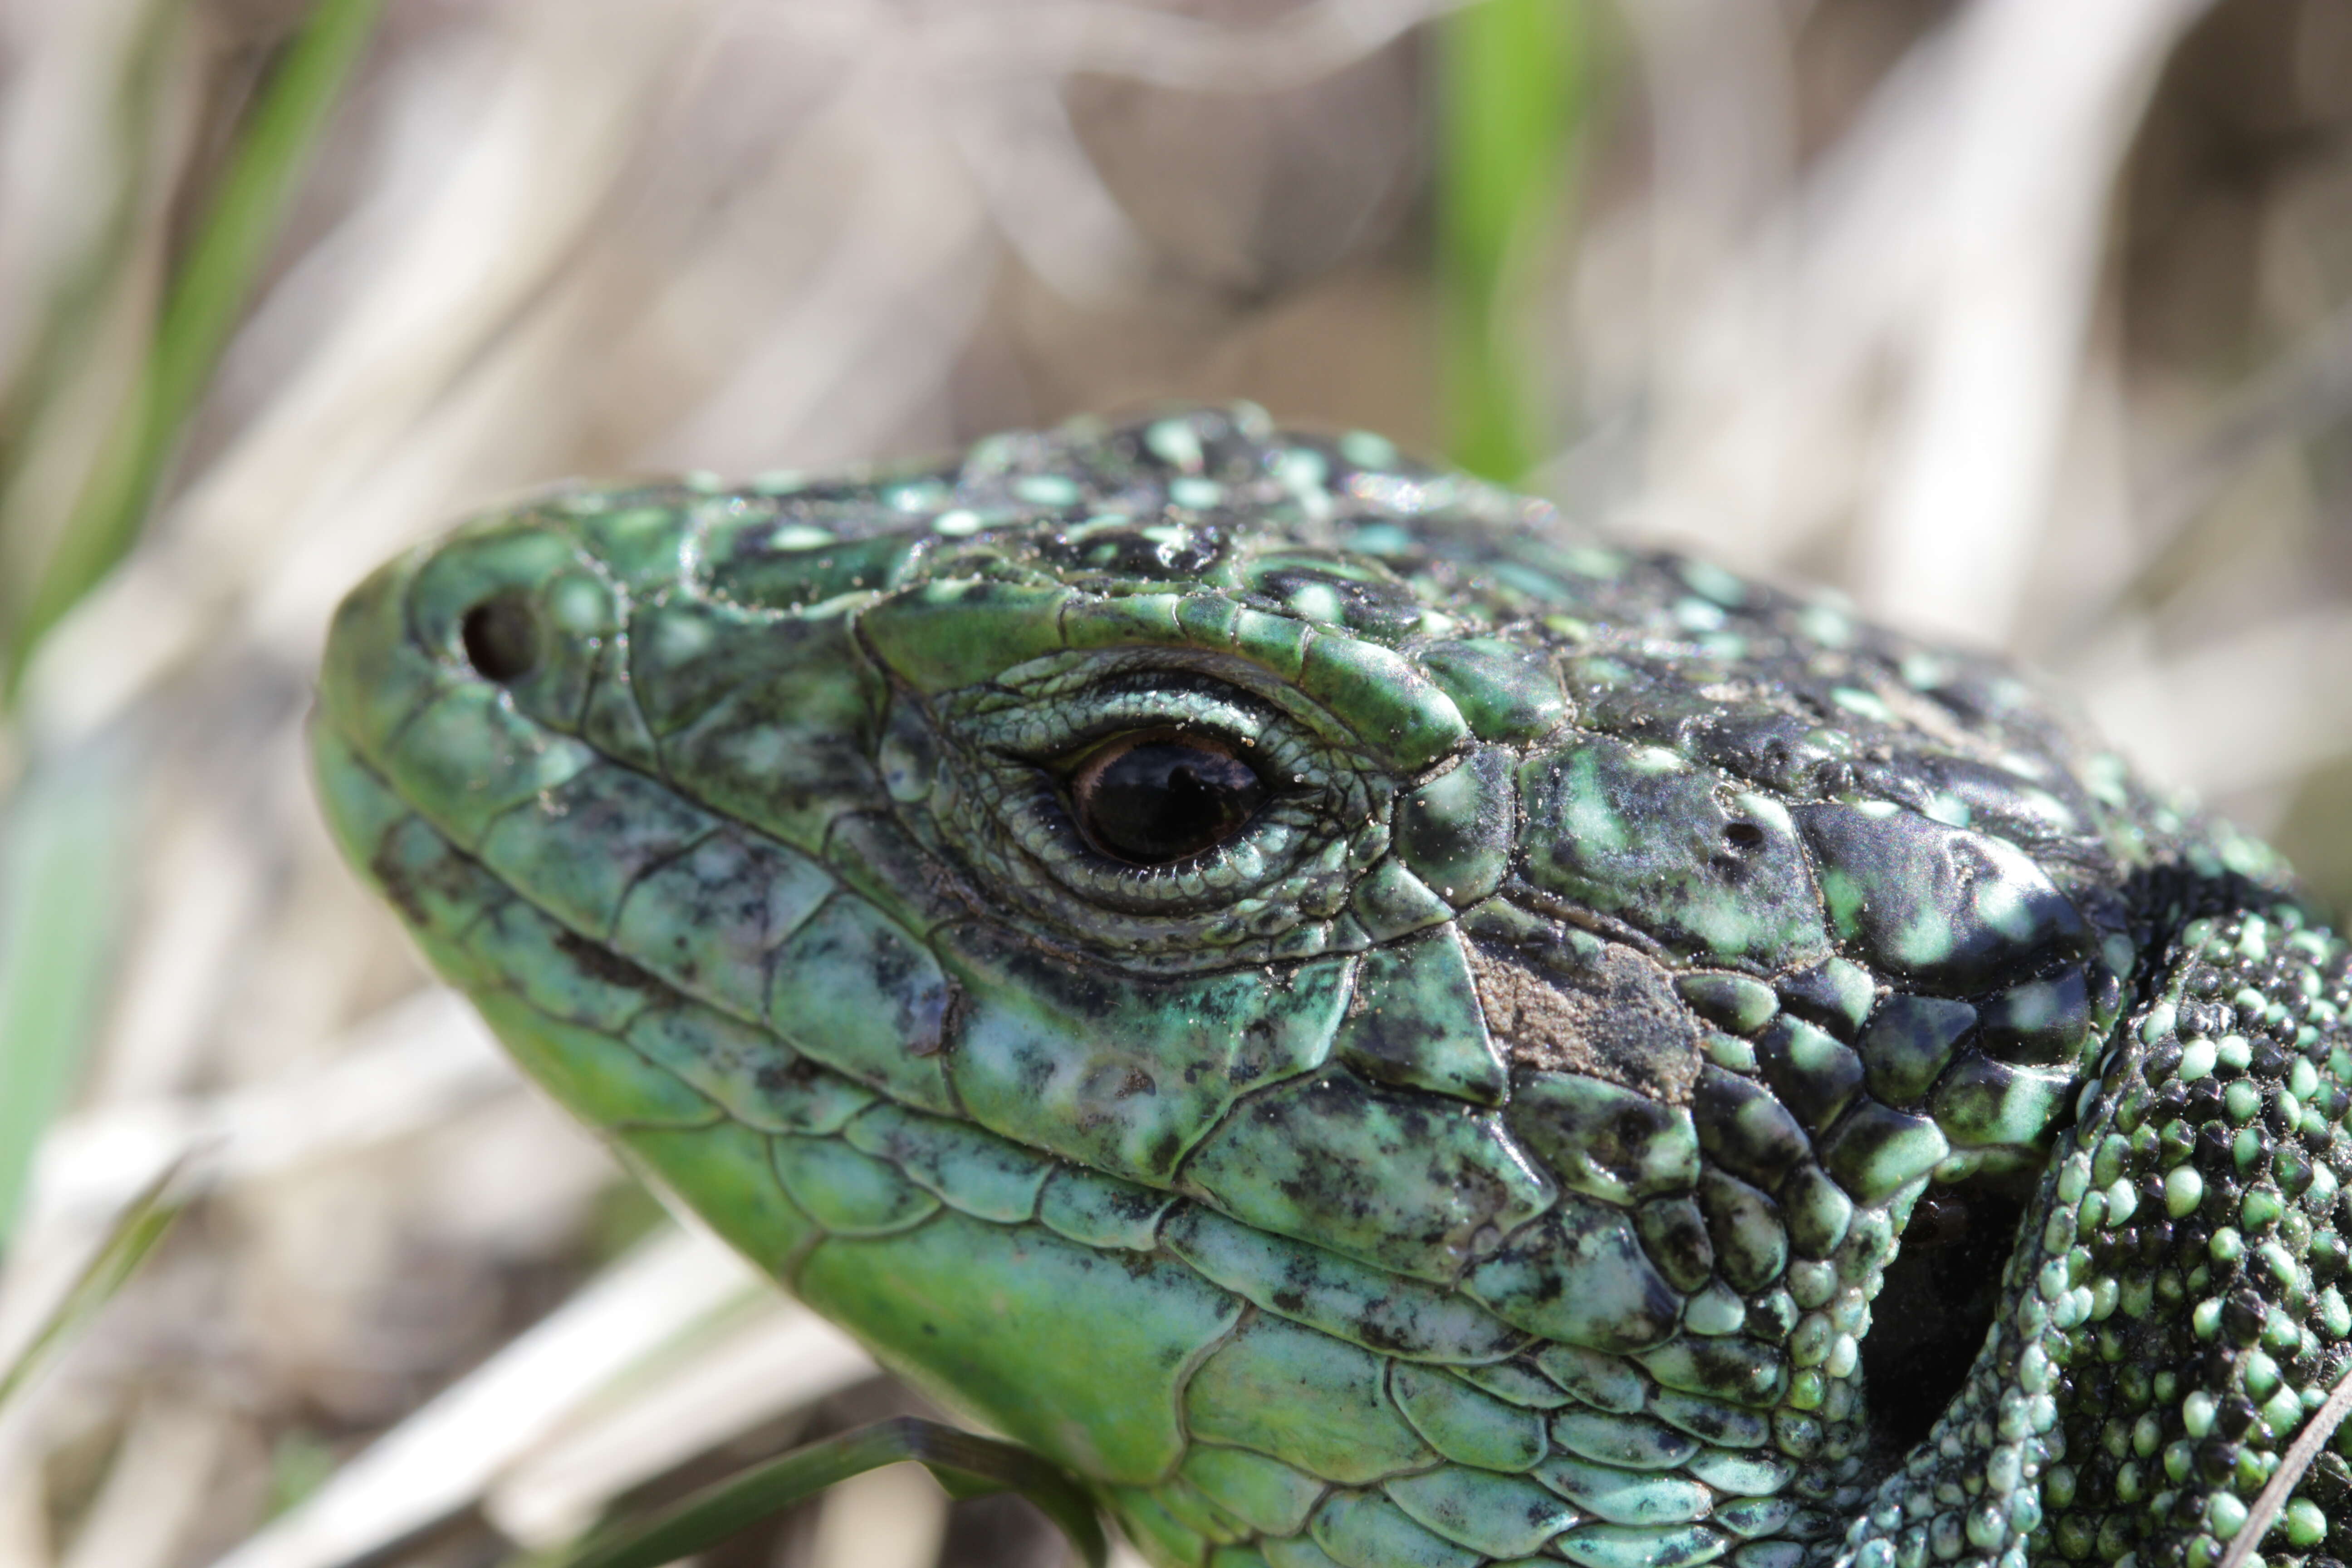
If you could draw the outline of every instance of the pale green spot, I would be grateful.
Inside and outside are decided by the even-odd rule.
[[[1203,452],[1198,433],[1192,422],[1185,419],[1168,419],[1153,423],[1144,432],[1144,445],[1157,457],[1172,468],[1188,474],[1197,472],[1203,464]]]
[[[1066,476],[1052,474],[1034,474],[1019,477],[1011,484],[1012,492],[1022,500],[1042,507],[1062,507],[1075,504],[1083,493],[1077,481]]]
[[[2202,1200],[2204,1189],[2203,1177],[2193,1166],[2185,1163],[2168,1172],[2165,1179],[2165,1200],[2168,1215],[2173,1219],[2180,1219],[2196,1211]]]
[[[1318,492],[1324,485],[1328,474],[1328,461],[1321,453],[1311,448],[1294,447],[1284,450],[1274,459],[1273,471],[1277,483],[1295,493]]]
[[[1798,624],[1805,635],[1829,647],[1844,647],[1853,640],[1856,628],[1851,617],[1835,608],[1826,605],[1816,604],[1806,606],[1798,615]]]
[[[1686,598],[1676,602],[1672,610],[1675,624],[1684,630],[1694,633],[1707,633],[1720,630],[1725,623],[1725,612],[1719,605],[1703,599]]]

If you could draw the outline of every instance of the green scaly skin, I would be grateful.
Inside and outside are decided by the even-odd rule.
[[[1832,605],[1571,531],[1543,504],[1402,461],[1378,437],[1284,435],[1246,406],[992,438],[950,463],[840,479],[567,489],[497,514],[384,567],[339,613],[314,731],[320,791],[345,850],[538,1081],[778,1279],[940,1400],[1081,1474],[1150,1560],[1223,1568],[1425,1567],[1558,1558],[1592,1567],[2108,1563],[2211,1568],[2294,1436],[2347,1369],[2347,960],[2263,849],[2140,784],[2006,666],[1863,625]],[[1144,732],[1217,737],[1267,783],[1265,805],[1214,849],[1160,869],[1110,857],[1075,821],[1073,770],[1107,742]],[[2345,1461],[2323,1452],[2262,1550],[2278,1563],[2349,1556]]]

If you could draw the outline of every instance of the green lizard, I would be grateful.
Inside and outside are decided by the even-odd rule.
[[[1458,1568],[1528,1558],[1602,1568],[2122,1564],[2215,1568],[2235,1541],[2284,1563],[2352,1556],[2343,1458],[2284,1455],[2352,1365],[2346,1285],[2352,968],[2267,850],[2140,783],[2000,661],[1913,642],[1817,600],[1570,531],[1545,504],[1404,461],[1379,437],[1287,435],[1246,406],[991,438],[953,461],[847,479],[568,489],[500,512],[383,568],[339,612],[313,731],[320,787],[341,846],[536,1079],[762,1267],[923,1389],[1079,1474],[1151,1561],[1227,1568]]]

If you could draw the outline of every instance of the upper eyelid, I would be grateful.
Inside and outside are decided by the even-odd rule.
[[[978,867],[1001,868],[1006,916],[1151,971],[1182,972],[1270,958],[1292,931],[1328,921],[1299,900],[1322,896],[1343,847],[1369,843],[1399,784],[1346,724],[1264,668],[1220,658],[1217,668],[1177,662],[1162,650],[1135,647],[1057,656],[987,682],[934,695],[924,710],[940,741],[940,765],[962,786],[931,794],[929,810],[943,844]],[[1213,731],[1245,758],[1266,785],[1263,806],[1242,832],[1179,870],[1124,863],[1090,846],[1074,816],[1069,767],[1111,739],[1144,730],[1178,728]]]
[[[1265,754],[1265,743],[1281,720],[1254,704],[1235,702],[1223,712],[1183,711],[1099,711],[1087,720],[1059,727],[1056,733],[1007,737],[993,747],[1002,755],[1040,764],[1074,762],[1118,737],[1156,730],[1200,731],[1218,735],[1252,754]]]

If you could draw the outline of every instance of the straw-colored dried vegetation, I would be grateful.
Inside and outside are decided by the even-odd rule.
[[[0,1566],[487,1564],[810,1436],[913,1405],[849,1344],[669,1218],[508,1068],[331,856],[298,763],[310,668],[334,598],[373,562],[488,499],[574,472],[801,468],[937,448],[992,429],[1171,395],[1247,395],[1299,422],[1371,425],[1428,449],[1443,445],[1433,268],[1437,0],[390,0],[134,552],[43,641],[0,738],[7,810],[0,932],[19,961],[73,923],[99,934],[86,1049],[47,1125],[5,1258],[0,1365],[126,1204],[175,1161],[182,1219],[121,1295],[0,1411]],[[1871,610],[2015,648],[2061,676],[2140,759],[2280,839],[2341,907],[2352,878],[2352,10],[2337,0],[1630,0],[1581,10],[1588,74],[1572,200],[1517,237],[1500,321],[1554,436],[1532,483],[1616,529],[1695,542],[1741,567],[1831,581]],[[0,0],[0,630],[25,615],[261,68],[306,8],[293,0]],[[1058,1541],[1014,1502],[955,1504],[905,1468],[853,1483],[703,1561],[835,1568],[1057,1563]],[[46,857],[77,870],[69,907],[23,899]]]

